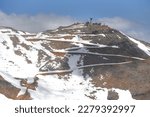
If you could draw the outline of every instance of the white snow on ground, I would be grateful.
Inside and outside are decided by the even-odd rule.
[[[118,48],[120,47],[113,45],[115,46],[109,46],[101,44],[98,45],[100,46],[88,46],[78,47],[66,48],[65,51],[77,50],[85,48],[83,49],[97,49],[109,47],[114,48]]]
[[[80,100],[84,99],[85,100],[92,100],[88,97],[92,97],[92,96],[99,100],[107,100],[108,93],[108,89],[104,88],[96,87],[89,81],[92,79],[88,78],[87,80],[82,79],[84,78],[80,76],[82,72],[78,71],[74,71],[74,72],[68,80],[62,79],[58,79],[58,77],[56,75],[46,76],[39,75],[38,87],[37,87],[36,91],[30,90],[29,91],[31,94],[31,98],[32,96],[33,100],[45,99],[43,100],[57,99],[61,99],[70,100],[75,99]],[[131,94],[128,92],[130,91],[126,91],[118,89],[112,89],[115,90],[119,95],[119,99],[132,99]],[[96,92],[93,94],[91,93]]]
[[[132,41],[137,44],[138,47],[148,55],[150,56],[150,52],[148,47],[147,47],[139,41],[136,40],[128,36],[128,38]]]
[[[2,43],[0,43],[0,55],[1,63],[0,70],[2,71],[6,71],[4,72],[8,73],[13,76],[22,78],[27,77],[33,77],[38,70],[38,68],[36,66],[37,60],[37,56],[38,52],[34,49],[32,51],[28,51],[20,46],[17,46],[17,48],[14,48],[12,42],[9,37],[9,36],[5,35],[7,34],[1,34],[0,32],[0,42],[4,42],[4,40],[6,44],[7,42],[7,44],[5,47]],[[14,50],[18,50],[17,49],[21,50],[22,53],[27,55],[25,56],[29,58],[28,59],[32,61],[32,64],[28,64],[25,57],[16,55],[14,52]],[[24,41],[23,38],[19,37],[20,40]],[[8,49],[6,49],[6,47],[7,46],[10,48]]]
[[[91,79],[84,80],[82,76],[82,72],[77,70],[75,71],[74,71],[70,79],[66,80],[62,79],[58,79],[57,76],[53,75],[49,76],[38,76],[39,78],[39,83],[37,88],[36,91],[30,90],[28,91],[31,93],[31,97],[33,97],[33,99],[43,99],[47,100],[52,99],[67,99],[65,100],[77,99],[92,100],[87,96],[91,96],[90,92],[91,94],[94,91],[98,92],[94,95],[98,98],[96,99],[100,99],[104,100],[108,98],[107,97],[108,91],[106,89],[100,90],[97,91],[97,88],[92,85],[89,81]]]
[[[106,35],[104,34],[98,34],[104,37],[106,37]]]
[[[0,59],[1,63],[0,68],[0,74],[5,80],[9,82],[14,86],[20,89],[21,89],[18,95],[23,94],[25,93],[26,89],[20,85],[20,80],[16,79],[15,78],[15,77],[20,78],[30,78],[29,82],[31,81],[32,77],[34,77],[38,71],[39,70],[36,66],[38,54],[38,52],[36,49],[32,48],[33,47],[31,43],[26,41],[24,37],[23,37],[20,35],[24,33],[22,32],[17,32],[10,29],[1,29],[0,32]],[[19,40],[19,44],[17,44],[16,47],[14,47],[11,39],[9,38],[13,35],[15,35]],[[22,43],[32,47],[29,50],[26,49],[20,45]],[[20,50],[22,54],[23,55],[18,55],[13,52],[17,50]],[[26,57],[32,62],[32,64],[27,62]]]
[[[25,35],[27,33],[21,32],[23,31],[19,31],[17,32],[21,35]]]
[[[118,93],[119,97],[119,100],[126,100],[126,99],[130,100],[134,100],[132,97],[132,96],[129,90],[123,90],[114,88],[111,90],[113,90]]]
[[[32,95],[33,99],[88,99],[88,97],[85,97],[85,91],[88,86],[88,82],[87,82],[83,80],[78,76],[73,75],[70,79],[66,80],[62,79],[59,79],[55,76],[38,76],[39,78],[39,82],[38,80],[39,84],[37,85],[39,85],[37,89],[35,90],[37,91],[30,91],[31,93],[31,97]],[[80,85],[80,83],[82,83],[83,81],[83,85]]]
[[[122,38],[118,35],[116,36],[120,39]]]
[[[10,100],[12,99],[10,99],[5,96],[1,94],[0,95],[0,101]]]
[[[79,43],[74,43],[73,44],[78,46],[81,47],[85,46],[81,43],[79,42],[83,41],[77,34],[76,36],[72,38],[72,40],[73,42],[77,42]]]
[[[73,69],[77,67],[77,63],[79,60],[81,56],[82,55],[71,55],[69,58],[68,64],[69,64],[70,69]]]
[[[77,34],[73,39],[72,37],[72,41],[82,41],[82,40]]]

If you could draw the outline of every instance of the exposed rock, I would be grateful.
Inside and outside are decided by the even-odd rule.
[[[118,93],[114,91],[110,90],[109,92],[108,90],[108,94],[107,99],[110,100],[115,100],[119,99]]]

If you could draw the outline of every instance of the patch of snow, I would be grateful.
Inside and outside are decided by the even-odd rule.
[[[108,58],[104,57],[103,58],[103,59],[108,60],[110,60]]]
[[[150,56],[150,52],[148,48],[142,43],[141,42],[134,39],[128,36],[128,38],[132,41],[137,44],[138,47],[148,55]]]
[[[27,83],[32,84],[30,83],[34,83],[34,79],[32,78],[28,78],[27,81]]]
[[[99,79],[102,80],[104,79],[104,76],[102,75],[100,75]]]
[[[118,93],[119,97],[119,100],[134,100],[132,97],[132,96],[129,90],[123,90],[114,88],[111,90],[113,90]]]
[[[72,69],[73,69],[77,67],[79,59],[80,59],[81,55],[70,55],[68,63],[71,70]]]
[[[82,32],[80,31],[82,30],[77,30],[78,33]]]
[[[106,35],[104,34],[97,34],[100,35],[104,37],[106,37]]]
[[[36,72],[37,74],[38,69],[35,64],[28,64],[25,59],[26,58],[24,58],[21,56],[19,56],[15,55],[13,51],[6,51],[4,52],[5,49],[3,49],[2,53],[0,50],[1,65],[0,70],[10,74],[11,75],[15,77],[25,78],[26,77],[31,77],[35,76]],[[36,53],[32,55],[36,55],[33,57],[37,56]],[[11,61],[13,62],[10,62]]]
[[[119,47],[115,45],[111,46],[100,44],[98,44],[98,47],[102,48],[106,47],[119,48]]]
[[[86,49],[94,49],[101,48],[110,47],[114,48],[118,48],[120,47],[113,45],[115,46],[109,46],[101,44],[98,45],[100,46],[90,46],[76,47],[66,48],[65,51],[78,50],[83,48]]]
[[[72,36],[69,34],[57,34],[53,37],[57,36],[55,37],[61,37],[68,36]]]
[[[24,35],[27,34],[21,31],[16,31],[21,35]]]
[[[112,46],[107,46],[110,47],[115,48],[119,48],[119,46],[114,45]]]
[[[1,94],[0,95],[0,100],[3,101],[8,100],[12,100],[10,99],[9,99],[5,96]]]
[[[76,36],[72,38],[72,41],[82,41],[82,40],[77,34]]]
[[[37,87],[36,91],[30,90],[28,91],[31,93],[31,97],[34,99],[43,99],[47,100],[52,99],[64,99],[68,100],[77,99],[83,100],[81,99],[88,100],[92,100],[87,96],[91,96],[90,92],[91,94],[94,91],[98,92],[95,94],[97,98],[97,99],[101,99],[103,100],[107,99],[107,97],[108,91],[103,90],[99,90],[99,92],[96,87],[95,87],[90,83],[90,79],[84,80],[82,76],[82,71],[75,70],[77,71],[74,71],[70,78],[66,80],[64,79],[58,79],[57,75],[49,76],[43,76],[39,75],[38,87]]]
[[[107,83],[108,82],[103,82],[104,87]]]
[[[37,34],[36,37],[36,38],[40,38],[42,34],[42,32],[41,32]]]
[[[120,39],[122,38],[118,35],[116,36]]]
[[[26,92],[26,88],[21,88],[20,92],[18,93],[17,97],[21,95],[24,95]]]
[[[1,64],[0,71],[5,71],[5,73],[9,73],[11,75],[15,77],[23,77],[21,78],[29,77],[33,77],[36,73],[38,71],[38,67],[37,69],[36,65],[38,58],[38,51],[36,49],[32,48],[30,48],[30,50],[25,49],[25,48],[18,44],[17,47],[14,48],[13,43],[12,45],[12,40],[10,38],[7,34],[2,34],[0,31],[0,42],[3,42],[1,43],[0,44],[0,56]],[[16,35],[20,41],[20,43],[25,43],[27,45],[32,47],[32,45],[31,43],[26,41],[21,35]],[[15,50],[20,50],[22,54],[23,55],[18,55],[13,51],[17,51]],[[29,64],[26,59],[28,58],[32,63],[33,64]],[[5,47],[3,44],[2,44],[5,40],[6,45]],[[8,50],[6,47],[7,45],[9,48]]]

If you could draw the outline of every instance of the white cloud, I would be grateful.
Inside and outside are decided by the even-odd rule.
[[[37,32],[44,31],[44,30],[57,28],[57,27],[71,24],[75,22],[75,20],[68,16],[60,16],[52,14],[39,14],[34,16],[24,15],[8,14],[5,13],[0,11],[0,26],[5,26],[12,27],[17,29],[26,31],[31,32]]]
[[[115,17],[111,18],[101,18],[96,21],[98,22],[102,22],[100,23],[106,24],[111,27],[119,30],[125,33],[138,39],[143,40],[150,41],[150,34],[149,36],[150,32],[149,29],[145,26],[139,23],[132,21],[122,18],[118,17]]]

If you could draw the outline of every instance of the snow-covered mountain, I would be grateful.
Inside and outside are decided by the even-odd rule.
[[[139,41],[105,25],[94,23],[93,24],[87,23],[77,23],[70,26],[64,27],[60,27],[55,30],[49,30],[37,34],[33,34],[22,31],[18,31],[8,27],[0,27],[0,99],[15,99],[84,99],[88,100],[95,99],[150,99],[150,72],[149,74],[150,66],[150,43]]]

